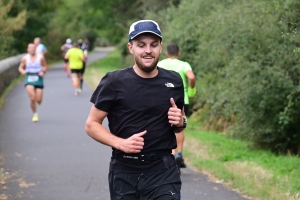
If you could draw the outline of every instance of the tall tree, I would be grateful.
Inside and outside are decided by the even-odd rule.
[[[7,14],[11,11],[14,1],[12,0],[7,1],[1,0],[0,1],[0,30],[1,28],[0,35],[0,41],[1,45],[0,46],[0,59],[4,58],[11,55],[13,53],[15,53],[11,51],[11,43],[13,40],[12,33],[14,32],[22,29],[26,22],[26,10],[21,10],[14,16],[16,17],[11,17]]]
[[[11,16],[16,16],[22,10],[27,10],[27,20],[24,28],[14,33],[13,35],[16,40],[14,40],[12,45],[14,49],[20,53],[24,52],[28,43],[33,41],[34,37],[40,37],[42,38],[47,35],[49,30],[48,25],[51,20],[55,15],[56,9],[64,5],[63,0],[54,0],[50,1],[46,0],[19,0],[15,1],[9,14]]]

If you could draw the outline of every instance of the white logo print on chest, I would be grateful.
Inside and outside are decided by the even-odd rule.
[[[173,87],[175,86],[171,83],[167,83],[169,82],[165,83],[166,87]]]

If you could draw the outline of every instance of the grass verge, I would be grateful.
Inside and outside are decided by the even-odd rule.
[[[251,149],[248,142],[228,138],[223,134],[201,130],[198,122],[194,121],[192,116],[189,120],[189,125],[185,132],[185,137],[184,154],[188,165],[209,175],[212,181],[220,182],[226,186],[241,193],[243,195],[252,197],[252,199],[271,200],[291,200],[300,199],[300,181],[299,177],[300,171],[300,159],[297,157],[277,156],[267,151]],[[91,88],[95,89],[101,79],[106,72],[123,68],[119,51],[115,50],[107,56],[99,61],[92,64],[87,68],[86,79]]]
[[[225,135],[206,131],[202,131],[199,127],[198,123],[190,119],[188,127],[185,132],[186,137],[185,144],[185,156],[188,164],[206,173],[211,174],[220,182],[229,187],[237,190],[241,193],[255,198],[252,199],[272,200],[295,199],[300,199],[300,181],[299,177],[300,171],[300,161],[298,157],[277,156],[268,151],[251,149],[248,142],[228,138]]]
[[[85,75],[85,79],[90,87],[93,89],[95,89],[99,83],[101,79],[107,72],[112,71],[123,68],[122,63],[120,51],[116,49],[103,58],[98,61],[94,62],[87,67]]]
[[[24,77],[20,75],[20,76],[12,80],[11,84],[5,89],[3,93],[0,97],[0,109],[1,109],[3,104],[6,97],[14,86],[22,80],[23,80]]]

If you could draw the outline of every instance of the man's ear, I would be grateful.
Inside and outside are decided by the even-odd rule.
[[[127,46],[129,50],[130,53],[133,54],[133,50],[132,45],[131,43],[128,43]]]
[[[181,53],[182,52],[178,52],[178,57],[180,57]]]

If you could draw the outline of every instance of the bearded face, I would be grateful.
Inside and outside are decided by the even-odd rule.
[[[153,53],[144,53],[146,54],[142,54],[141,57],[134,57],[136,65],[137,65],[139,69],[145,72],[152,72],[157,66],[158,60],[159,62],[159,57],[155,57]]]
[[[152,71],[156,69],[159,58],[162,48],[162,46],[161,41],[159,37],[153,34],[142,34],[138,36],[137,36],[132,42],[128,44],[128,47],[131,53],[134,57],[135,63],[140,70],[147,73],[151,73]]]

